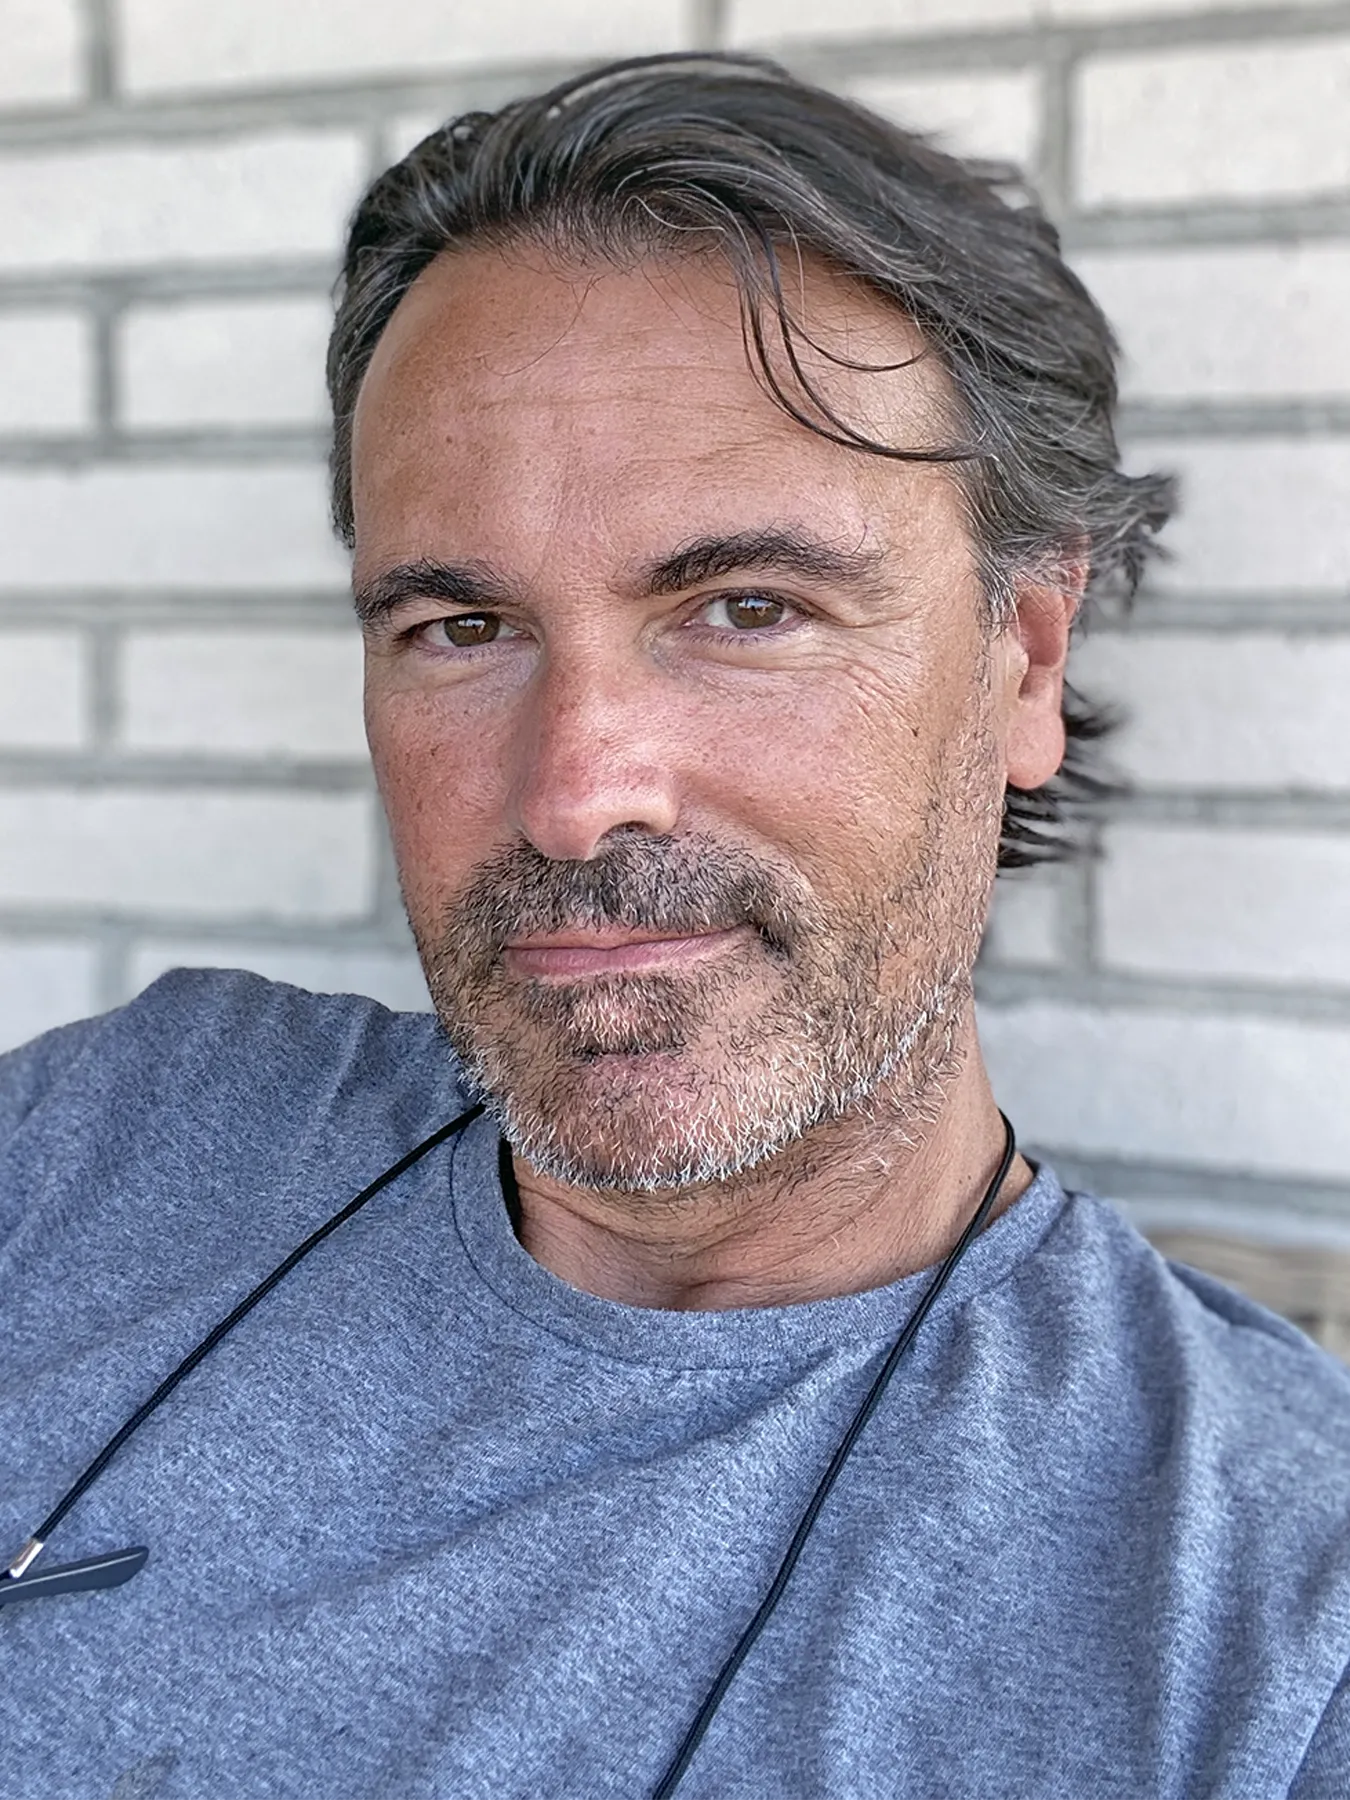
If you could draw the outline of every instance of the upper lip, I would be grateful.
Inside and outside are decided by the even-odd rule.
[[[611,929],[596,931],[576,929],[547,934],[535,934],[510,940],[505,947],[514,949],[571,948],[604,949],[627,945],[665,941],[709,934],[721,928],[647,930],[627,930]]]

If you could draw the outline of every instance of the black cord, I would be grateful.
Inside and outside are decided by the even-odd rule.
[[[779,1603],[819,1513],[856,1442],[879,1403],[895,1369],[967,1249],[983,1225],[1007,1177],[1016,1154],[1016,1140],[1011,1122],[1000,1112],[1005,1131],[1005,1146],[999,1166],[977,1209],[954,1248],[945,1259],[897,1339],[843,1437],[804,1512],[768,1592],[720,1670],[670,1764],[653,1793],[652,1800],[667,1800],[676,1790],[731,1683]]]
[[[168,1375],[145,1402],[113,1435],[34,1532],[32,1541],[42,1545],[133,1434],[224,1337],[319,1244],[375,1196],[436,1147],[484,1112],[480,1103],[438,1129],[383,1172],[299,1246],[240,1302]]]
[[[684,1775],[732,1681],[778,1605],[817,1518],[856,1441],[879,1404],[895,1368],[969,1246],[982,1227],[1006,1179],[1017,1150],[1012,1124],[1002,1114],[1006,1142],[1000,1164],[976,1211],[906,1323],[839,1444],[802,1517],[767,1594],[722,1667],[653,1796],[653,1800],[669,1800]],[[137,1429],[242,1319],[314,1249],[373,1198],[432,1150],[477,1118],[485,1109],[480,1102],[434,1132],[378,1176],[296,1248],[197,1344],[103,1447],[42,1522],[16,1565],[26,1570],[52,1533]],[[73,1564],[69,1573],[85,1566]]]

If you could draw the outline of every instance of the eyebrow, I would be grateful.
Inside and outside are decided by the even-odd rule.
[[[738,573],[791,573],[815,582],[849,588],[864,588],[874,583],[886,556],[879,546],[846,550],[799,526],[781,526],[728,534],[710,534],[687,541],[669,554],[642,566],[632,588],[638,598],[677,594],[704,583]],[[417,601],[440,600],[456,607],[489,610],[519,598],[513,586],[485,564],[477,562],[451,563],[421,558],[386,570],[354,590],[354,607],[363,625],[377,626],[405,606]]]
[[[646,566],[639,579],[639,593],[649,596],[677,593],[714,579],[741,572],[786,572],[831,585],[862,586],[876,576],[885,558],[879,547],[844,550],[811,532],[795,526],[781,526],[725,535],[710,535],[687,542],[670,555]]]
[[[461,608],[488,609],[498,607],[514,597],[512,588],[483,563],[469,562],[452,564],[430,559],[420,559],[394,566],[354,589],[355,612],[363,625],[380,625],[404,606],[420,600],[439,600]]]

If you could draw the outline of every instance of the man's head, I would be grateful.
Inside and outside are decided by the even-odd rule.
[[[438,133],[377,183],[355,220],[330,365],[336,417],[335,512],[356,553],[356,588],[368,631],[368,725],[410,915],[441,1018],[518,1149],[539,1169],[578,1184],[655,1190],[730,1178],[852,1109],[883,1102],[903,1126],[929,1105],[955,1055],[995,864],[1044,849],[1064,753],[1063,653],[1080,589],[1134,585],[1163,490],[1116,470],[1110,335],[1034,212],[1005,204],[993,183],[838,101],[756,66],[660,63],[625,67]],[[597,935],[695,938],[681,950],[587,957],[557,939]]]

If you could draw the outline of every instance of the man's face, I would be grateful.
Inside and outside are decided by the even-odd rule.
[[[745,357],[735,284],[716,260],[578,268],[521,248],[445,255],[412,287],[382,338],[362,389],[355,434],[356,590],[367,619],[367,725],[410,918],[440,1018],[516,1148],[540,1173],[581,1186],[648,1192],[728,1179],[797,1142],[815,1125],[882,1102],[902,1126],[933,1099],[967,1016],[968,979],[988,901],[1022,658],[1009,635],[990,636],[957,484],[945,469],[848,452],[795,424],[765,395]],[[842,415],[894,443],[942,442],[950,390],[935,357],[882,376],[847,372],[813,354],[810,362]],[[862,362],[897,364],[923,347],[904,319],[846,282],[808,266],[799,300],[814,340]]]

